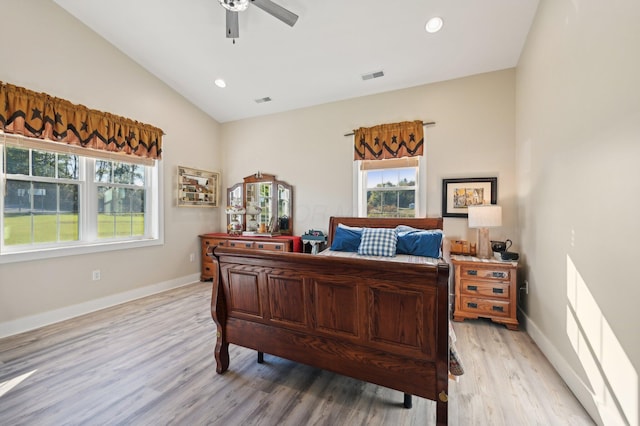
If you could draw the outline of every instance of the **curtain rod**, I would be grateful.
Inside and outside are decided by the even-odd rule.
[[[434,125],[437,123],[433,122],[423,122],[422,124],[423,126]],[[349,133],[343,135],[346,137],[347,136],[352,136],[356,134],[353,132]]]

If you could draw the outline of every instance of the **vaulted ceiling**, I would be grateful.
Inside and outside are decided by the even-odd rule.
[[[239,16],[239,39],[226,39],[225,10],[217,0],[53,0],[132,59],[221,123],[482,73],[516,66],[538,4],[538,0],[414,0],[399,1],[379,0],[273,0],[300,17],[291,28],[251,3]],[[442,16],[445,24],[440,32],[433,34],[425,32],[425,23],[432,16]],[[363,80],[362,75],[383,71],[384,77]],[[213,83],[216,78],[225,79],[227,88],[219,88]],[[272,98],[270,102],[255,102],[266,97]]]

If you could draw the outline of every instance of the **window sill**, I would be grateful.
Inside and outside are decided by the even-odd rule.
[[[62,247],[42,248],[25,251],[4,253],[0,254],[0,264],[39,260],[59,257],[74,256],[84,254],[130,249],[162,245],[164,242],[162,238],[149,238],[147,239],[93,243],[89,243],[82,245],[78,245]]]

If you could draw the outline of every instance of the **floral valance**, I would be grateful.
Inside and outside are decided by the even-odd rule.
[[[155,127],[126,118],[99,111],[42,93],[34,92],[24,88],[0,82],[0,129],[7,133],[13,133],[35,138],[52,140],[52,142],[75,145],[93,149],[109,151],[155,159],[161,159],[163,131]]]
[[[417,119],[416,121],[377,125],[369,128],[360,128],[354,131],[354,160],[377,160],[415,156],[419,156],[423,154],[424,137],[423,122]]]

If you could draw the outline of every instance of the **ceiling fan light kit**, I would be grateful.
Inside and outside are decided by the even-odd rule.
[[[238,13],[247,9],[250,3],[256,6],[276,18],[288,25],[293,27],[299,16],[295,14],[270,0],[218,0],[221,5],[226,9],[226,37],[235,39],[239,37]]]
[[[249,0],[219,0],[219,3],[226,9],[230,11],[237,12],[246,10],[249,4]]]

